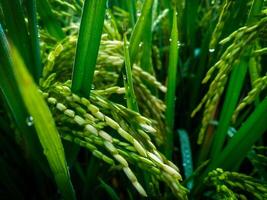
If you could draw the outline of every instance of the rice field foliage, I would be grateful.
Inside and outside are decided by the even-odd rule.
[[[180,1],[172,0],[18,0],[10,1],[0,0],[0,178],[0,199],[181,199],[255,199],[262,200],[267,198],[267,145],[266,141],[267,123],[267,70],[266,66],[267,40],[267,2],[263,0],[208,0],[204,1],[184,0]]]

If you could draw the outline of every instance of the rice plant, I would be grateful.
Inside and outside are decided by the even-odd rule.
[[[181,200],[192,199],[256,199],[260,200],[267,199],[267,143],[266,139],[267,127],[267,45],[267,2],[263,0],[207,0],[203,1],[185,0],[30,0],[0,0],[0,169],[0,199],[177,199]]]

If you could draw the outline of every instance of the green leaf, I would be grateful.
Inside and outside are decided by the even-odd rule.
[[[87,97],[90,95],[91,85],[92,85],[95,68],[101,37],[104,21],[105,16],[106,0],[85,0],[83,10],[82,18],[80,27],[77,47],[75,56],[75,60],[73,72],[72,83],[72,91]]]
[[[126,93],[127,100],[127,104],[128,108],[129,108],[134,111],[138,112],[138,107],[136,97],[134,91],[132,76],[132,72],[131,70],[132,66],[130,61],[129,48],[127,44],[127,39],[125,34],[124,37],[124,49],[125,65],[126,71],[127,83],[125,83]]]
[[[42,67],[40,51],[39,35],[38,30],[37,15],[36,0],[29,0],[25,2],[28,13],[28,24],[30,37],[29,37],[32,57],[33,71],[31,72],[36,82],[37,84],[40,77],[41,77],[42,71]]]
[[[173,131],[175,115],[175,101],[176,95],[175,97],[176,89],[176,83],[178,58],[179,51],[178,42],[178,37],[177,18],[176,13],[174,10],[173,18],[173,22],[171,34],[171,38],[169,58],[168,73],[167,91],[166,98],[166,118],[167,132],[166,147],[165,151],[168,159],[171,159],[172,155],[173,147]]]
[[[255,108],[255,110],[243,124],[238,131],[229,142],[225,148],[220,154],[220,156],[215,157],[211,162],[209,167],[207,171],[209,171],[216,168],[216,167],[220,167],[226,170],[234,170],[238,167],[249,151],[254,143],[262,136],[267,129],[266,117],[267,107],[267,97]]]
[[[47,1],[49,0],[38,0],[37,2],[37,6],[38,12],[43,23],[49,34],[53,37],[58,40],[62,40],[65,36],[65,34],[62,29],[59,22],[58,22],[53,13],[49,2]]]
[[[219,124],[214,136],[211,153],[211,157],[214,158],[218,157],[222,149],[230,124],[232,117],[232,115],[235,109],[238,102],[241,91],[245,78],[247,70],[247,65],[248,59],[244,57],[240,62],[240,63],[235,65],[232,73],[231,74],[230,80],[229,84],[227,88],[226,98],[225,98],[222,110],[220,117]]]
[[[153,0],[145,0],[145,1],[142,8],[140,17],[138,19],[135,25],[130,38],[130,48],[129,46],[130,57],[131,63],[134,63],[139,47],[139,45],[141,41],[144,34],[147,34],[142,30],[144,30],[148,20],[149,20],[151,11],[152,13],[153,4]]]
[[[26,141],[25,148],[27,154],[33,156],[34,160],[40,163],[42,158],[39,155],[40,147],[36,141],[39,141],[34,137],[35,135],[33,128],[26,125],[26,118],[29,116],[22,99],[12,70],[12,65],[14,65],[10,55],[10,50],[8,42],[0,23],[0,58],[1,56],[0,63],[0,90],[8,107],[11,112],[13,118],[20,132],[24,134],[23,136]]]
[[[136,19],[136,1],[134,0],[129,0],[124,2],[128,3],[127,4],[127,7],[130,14],[130,19],[132,27],[135,25]]]
[[[114,200],[118,200],[120,199],[119,196],[118,196],[113,188],[102,180],[103,179],[99,179],[100,183],[101,183],[101,187],[103,187],[108,194],[110,198],[110,199]]]
[[[191,175],[192,177],[193,171],[193,165],[191,149],[190,142],[188,135],[188,134],[185,130],[181,129],[179,130],[178,131],[180,142],[180,146],[182,158],[183,166],[185,177],[187,180]],[[187,183],[187,188],[191,190],[193,186],[193,182],[192,180]]]
[[[43,98],[29,73],[28,73],[20,56],[15,48],[12,48],[11,54],[11,58],[14,64],[12,66],[15,78],[19,87],[20,92],[27,109],[30,114],[32,122],[33,123],[37,133],[45,155],[47,159],[51,169],[53,173],[58,187],[61,192],[64,199],[75,199],[75,194],[72,185],[66,161],[62,143],[53,118],[51,113]]]
[[[211,153],[211,157],[214,158],[218,157],[223,146],[225,139],[226,134],[229,127],[233,112],[238,102],[241,91],[243,85],[247,70],[249,61],[249,57],[251,53],[252,49],[250,46],[245,52],[244,54],[240,59],[240,63],[234,66],[234,69],[231,75],[231,77],[229,85],[227,91],[226,98],[220,118],[219,125],[217,130],[215,134],[213,145]],[[247,22],[248,25],[254,22],[256,18],[255,18],[258,13],[260,13],[263,4],[263,0],[254,0],[248,17]]]
[[[141,63],[140,64],[141,68],[148,72],[152,74],[154,73],[154,70],[152,64],[152,27],[152,9],[151,9],[145,25],[144,30],[143,30],[145,34],[143,36],[143,50],[142,55],[143,55],[141,59]]]
[[[6,26],[5,27],[7,30],[7,36],[12,42],[16,47],[21,54],[22,57],[29,71],[32,72],[34,71],[34,65],[32,64],[29,40],[26,23],[25,22],[25,16],[23,12],[23,8],[21,4],[20,0],[8,1],[4,0],[0,0],[1,9],[2,9],[4,17],[4,21],[0,23]]]

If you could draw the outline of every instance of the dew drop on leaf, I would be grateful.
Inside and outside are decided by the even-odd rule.
[[[211,53],[215,52],[215,50],[216,49],[212,48],[210,49],[209,50],[210,54]]]
[[[34,117],[30,116],[26,118],[26,122],[27,126],[32,126],[34,123],[33,118]]]

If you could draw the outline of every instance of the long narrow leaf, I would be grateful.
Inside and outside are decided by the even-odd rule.
[[[247,59],[243,58],[239,64],[235,65],[233,72],[232,72],[228,88],[227,87],[227,92],[222,111],[219,122],[219,125],[214,137],[213,144],[211,152],[211,157],[215,158],[216,157],[218,156],[223,146],[225,139],[226,134],[227,136],[227,131],[229,128],[230,122],[232,118],[232,115],[238,102],[243,83],[244,83],[245,78],[247,70]]]
[[[33,66],[32,71],[33,69],[32,74],[36,82],[38,83],[38,81],[42,73],[42,67],[40,51],[39,35],[38,31],[37,14],[36,0],[29,0],[25,2],[28,13],[28,25],[29,29],[30,37],[29,36],[31,50],[32,56],[32,62]]]
[[[20,57],[16,49],[14,47],[11,52],[12,57],[11,57],[14,64],[12,67],[21,94],[24,102],[30,114],[32,119],[45,155],[47,159],[55,178],[58,187],[61,192],[64,199],[75,199],[75,196],[70,177],[66,161],[62,143],[54,121],[50,111],[44,100],[41,95],[38,91],[37,87],[29,74],[26,69],[23,62]]]
[[[141,67],[146,71],[152,74],[154,73],[153,67],[152,64],[152,28],[152,8],[149,13],[149,15],[146,22],[144,29],[145,34],[143,36],[143,55],[141,59]]]
[[[104,21],[105,16],[106,0],[85,0],[84,4],[82,17],[79,34],[77,47],[75,56],[75,60],[72,81],[72,91],[80,94],[87,97],[89,96],[93,79],[94,72],[98,53],[101,37]]]
[[[193,171],[193,165],[191,149],[190,142],[188,135],[188,133],[184,130],[180,129],[178,131],[180,142],[181,151],[183,166],[185,177],[187,180],[191,175],[192,177]],[[187,183],[187,187],[188,189],[192,189],[193,185],[193,181],[192,180]]]
[[[125,63],[126,73],[127,81],[126,88],[127,104],[128,108],[132,109],[133,110],[138,112],[138,107],[134,91],[132,76],[130,57],[129,53],[129,49],[128,47],[126,35],[124,35],[124,49]]]
[[[211,157],[216,158],[219,154],[224,143],[226,134],[229,127],[233,112],[238,102],[238,100],[246,74],[247,70],[247,64],[249,61],[249,56],[251,53],[252,49],[251,47],[246,50],[245,54],[240,60],[240,64],[236,65],[233,72],[232,73],[230,81],[228,88],[225,102],[223,108],[222,112],[218,129],[216,132],[211,153]],[[256,15],[260,12],[263,5],[263,0],[254,0],[248,17],[247,22],[248,25],[254,22]]]
[[[251,148],[254,143],[258,140],[267,129],[266,117],[267,107],[267,98],[265,98],[256,108],[255,110],[243,124],[237,133],[232,138],[229,143],[218,157],[214,158],[209,167],[208,171],[213,169],[217,167],[220,167],[227,170],[232,170],[236,169],[245,157]]]
[[[166,107],[167,105],[166,112],[167,136],[166,145],[166,154],[167,158],[171,159],[172,155],[173,143],[173,128],[174,124],[175,106],[175,100],[176,84],[178,57],[179,50],[178,43],[178,36],[177,19],[176,12],[173,12],[173,22],[171,34],[171,39],[169,56],[168,77],[167,87],[166,102]]]
[[[130,38],[130,48],[129,46],[130,58],[131,62],[134,63],[135,59],[139,46],[140,43],[142,39],[143,34],[145,34],[143,31],[149,19],[150,12],[152,12],[153,4],[153,0],[145,0],[145,1],[142,8],[141,14],[137,21]]]
[[[0,63],[0,91],[2,94],[7,105],[11,112],[13,118],[18,128],[24,135],[26,141],[25,148],[26,153],[31,155],[35,161],[41,163],[42,158],[39,153],[40,153],[41,149],[37,142],[37,138],[35,137],[35,133],[32,127],[26,125],[26,118],[28,117],[28,113],[25,107],[23,102],[12,71],[12,67],[13,63],[10,54],[9,45],[6,37],[0,23],[0,58],[1,56]]]
[[[48,1],[49,0],[38,0],[37,3],[38,12],[43,23],[50,35],[58,40],[62,40],[65,36],[65,34],[62,29],[59,23],[55,17],[51,9],[51,7]]]
[[[127,7],[129,11],[130,15],[130,19],[132,27],[135,25],[136,19],[136,1],[134,0],[133,0],[124,1],[127,3]]]
[[[21,54],[22,57],[29,71],[32,72],[35,70],[33,68],[34,66],[31,61],[31,56],[30,49],[29,40],[26,23],[25,22],[25,17],[23,13],[23,8],[21,4],[20,0],[8,1],[4,0],[0,0],[0,5],[4,15],[4,22],[0,22],[5,25],[6,30],[7,28],[7,35],[8,37],[16,47]]]
[[[100,183],[101,183],[101,187],[105,188],[104,189],[108,194],[110,198],[110,199],[114,200],[118,200],[120,199],[119,196],[118,196],[113,188],[102,180],[103,179],[99,179]]]

